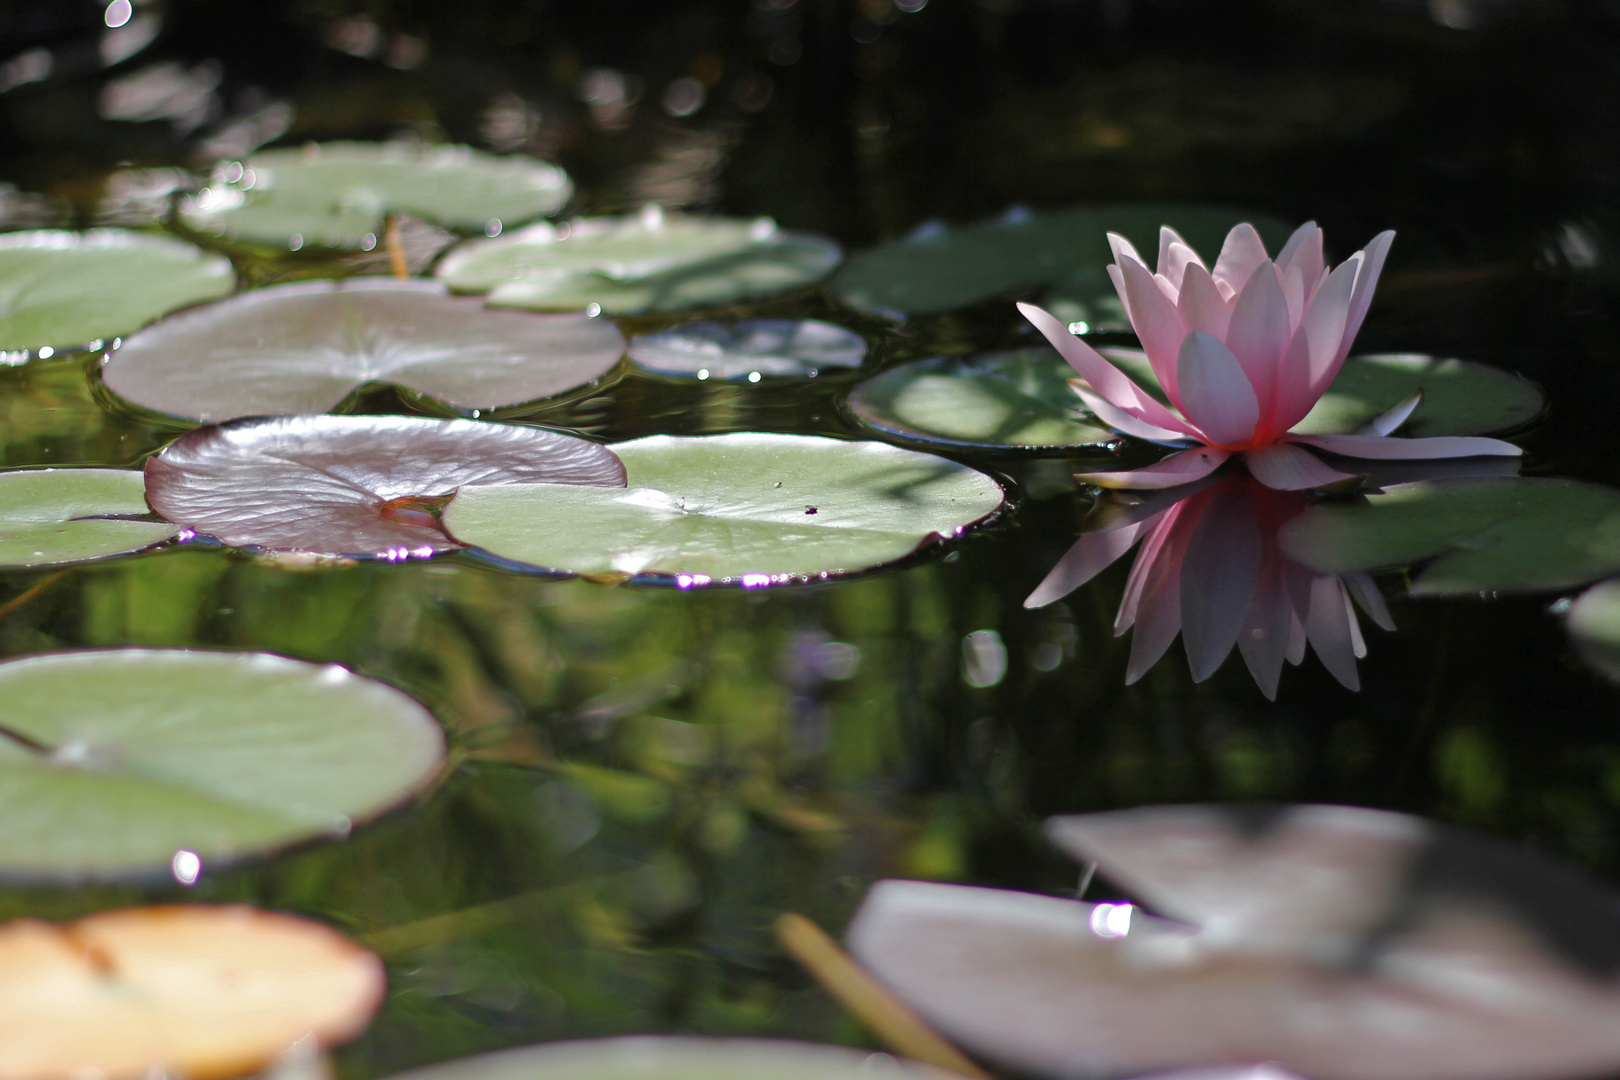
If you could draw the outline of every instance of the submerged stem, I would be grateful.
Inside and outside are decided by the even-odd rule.
[[[0,605],[0,619],[5,618],[36,597],[65,576],[69,571],[61,570],[47,576],[26,590],[11,599]]]
[[[393,275],[399,279],[407,279],[410,275],[409,264],[402,238],[397,215],[389,214],[386,218],[384,232],[384,242]]]

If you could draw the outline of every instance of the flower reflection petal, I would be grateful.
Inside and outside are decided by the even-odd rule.
[[[1243,456],[1251,474],[1264,485],[1278,491],[1298,491],[1327,486],[1351,480],[1355,475],[1334,469],[1306,451],[1287,443],[1279,443],[1248,452]]]

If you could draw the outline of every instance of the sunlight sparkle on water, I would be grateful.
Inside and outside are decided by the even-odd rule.
[[[133,12],[132,0],[112,0],[104,10],[104,22],[107,27],[112,28],[122,27],[131,19]]]
[[[1103,903],[1096,906],[1092,911],[1090,918],[1090,926],[1093,933],[1100,937],[1111,939],[1125,937],[1129,931],[1134,906],[1128,903],[1113,904]]]
[[[176,851],[171,863],[171,868],[174,878],[181,884],[189,887],[195,885],[200,876],[202,865],[200,857],[194,852],[184,849]]]

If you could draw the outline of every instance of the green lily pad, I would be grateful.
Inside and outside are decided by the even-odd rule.
[[[0,567],[31,567],[76,562],[136,551],[166,540],[180,532],[178,527],[169,523],[121,519],[107,515],[147,515],[144,476],[138,471],[106,469],[42,469],[0,473]]]
[[[804,286],[824,278],[841,259],[841,248],[823,237],[780,231],[769,218],[746,220],[665,214],[655,209],[623,218],[586,219],[557,226],[541,223],[500,239],[470,242],[451,251],[439,265],[436,275],[457,292],[486,293],[491,306],[547,310],[580,310],[596,304],[603,313],[618,315],[719,305]]]
[[[873,1054],[840,1047],[787,1041],[669,1036],[634,1036],[609,1039],[557,1042],[478,1055],[397,1074],[393,1080],[870,1080],[874,1075],[900,1080],[947,1080],[950,1075],[914,1062],[901,1062],[882,1054],[875,1063]]]
[[[1540,478],[1487,478],[1409,483],[1392,486],[1358,504],[1323,504],[1286,524],[1278,535],[1283,550],[1291,557],[1321,572],[1338,573],[1411,565],[1434,559],[1412,582],[1411,592],[1424,595],[1561,590],[1620,572],[1620,490],[1572,480]]]
[[[559,211],[572,195],[572,185],[563,169],[524,157],[499,157],[459,146],[420,147],[404,143],[335,142],[264,151],[241,163],[227,163],[218,168],[209,186],[182,201],[178,218],[185,227],[228,240],[285,247],[370,248],[378,243],[386,213],[399,212],[462,231],[492,232]]]
[[[1129,329],[1104,267],[1113,261],[1106,233],[1121,233],[1145,252],[1157,251],[1160,226],[1170,225],[1211,263],[1230,228],[1241,222],[1251,222],[1274,251],[1291,230],[1277,219],[1233,210],[1189,204],[1142,204],[1031,212],[1017,209],[994,219],[954,227],[935,222],[919,227],[910,237],[853,255],[833,278],[831,288],[842,301],[860,309],[899,318],[937,313],[1004,296],[1045,288],[1062,302],[1055,313],[1067,321],[1088,321],[1088,329]]]
[[[229,261],[178,240],[111,229],[98,229],[81,233],[47,230],[0,235],[0,351],[29,351],[43,356],[126,334],[175,309],[230,294],[236,283]]]
[[[50,654],[0,663],[0,810],[7,824],[0,836],[0,873],[25,878],[84,879],[168,871],[180,851],[198,856],[203,869],[310,839],[339,836],[423,789],[443,766],[443,732],[425,707],[397,690],[331,665],[315,665],[267,654],[121,649]]]
[[[855,442],[805,435],[736,433],[694,438],[654,436],[612,446],[626,467],[628,488],[594,493],[550,484],[463,487],[443,513],[444,527],[457,539],[514,562],[578,574],[671,575],[683,586],[738,582],[751,586],[855,572],[904,558],[933,536],[951,537],[1000,508],[1005,497],[989,476],[944,459],[875,442]]]
[[[1099,446],[1118,438],[1093,418],[1068,383],[1076,373],[1053,349],[1043,347],[966,357],[935,358],[904,365],[864,380],[849,394],[848,407],[862,423],[884,433],[918,441],[966,447],[1004,449],[1063,449]]]
[[[815,377],[827,369],[849,369],[859,367],[867,351],[863,337],[840,326],[816,320],[753,319],[734,323],[703,323],[637,336],[629,343],[629,357],[638,367],[664,375],[691,376],[700,379],[745,379],[756,382],[763,377]]]
[[[1612,680],[1620,682],[1620,577],[1601,582],[1589,589],[1573,602],[1567,613],[1566,626],[1575,649],[1587,663]]]

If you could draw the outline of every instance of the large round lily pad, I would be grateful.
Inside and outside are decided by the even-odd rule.
[[[234,546],[396,559],[457,547],[440,529],[432,513],[464,484],[624,485],[624,467],[612,452],[595,443],[540,428],[469,421],[380,416],[296,416],[197,428],[178,439],[146,464],[147,498],[153,509],[169,520]]]
[[[80,233],[44,230],[0,235],[0,350],[38,352],[44,348],[60,351],[127,334],[174,309],[230,294],[236,283],[229,261],[178,240],[111,229],[101,229]]]
[[[1567,612],[1566,626],[1573,644],[1582,657],[1597,670],[1612,680],[1620,682],[1620,577],[1596,584],[1576,599]]]
[[[834,1046],[772,1040],[703,1038],[686,1036],[635,1036],[610,1039],[559,1042],[495,1052],[429,1066],[397,1075],[393,1080],[870,1080],[875,1074],[899,1080],[944,1080],[953,1075],[913,1062],[901,1062],[885,1055],[873,1061],[873,1054]]]
[[[17,567],[43,566],[98,558],[140,550],[175,536],[178,528],[168,523],[121,519],[117,516],[147,515],[144,479],[139,471],[105,469],[43,469],[0,473],[0,566]]]
[[[1056,211],[1015,210],[997,218],[962,226],[927,223],[907,238],[852,255],[830,284],[840,299],[860,309],[899,317],[930,314],[1036,289],[1047,289],[1062,300],[1060,316],[1071,321],[1087,321],[1093,329],[1129,329],[1104,268],[1113,260],[1106,233],[1121,233],[1145,250],[1156,250],[1160,226],[1170,225],[1207,258],[1214,259],[1229,228],[1245,220],[1255,225],[1273,250],[1287,238],[1290,229],[1272,217],[1194,204],[1144,204],[1121,206],[1079,207]]]
[[[849,408],[863,424],[883,432],[913,440],[978,448],[1057,449],[1100,446],[1118,437],[1091,416],[1068,383],[1076,373],[1052,348],[1035,348],[993,354],[924,360],[888,370],[861,382],[849,395]]]
[[[607,314],[678,310],[728,303],[811,284],[828,274],[842,257],[839,246],[823,237],[781,231],[769,217],[749,220],[665,214],[653,207],[649,212],[618,218],[585,219],[558,226],[542,223],[497,239],[468,242],[450,252],[440,263],[436,275],[457,292],[487,293],[490,305],[541,310],[580,310],[594,304]]]
[[[244,416],[316,413],[332,409],[357,388],[372,383],[390,383],[413,389],[465,410],[487,410],[548,397],[590,382],[613,368],[624,352],[624,337],[610,321],[578,315],[550,315],[488,310],[476,299],[449,296],[436,282],[364,278],[343,281],[308,281],[255,290],[165,319],[131,337],[109,356],[102,371],[107,386],[123,398],[154,411],[208,422]]]
[[[231,240],[276,246],[354,248],[377,244],[386,213],[398,212],[464,231],[485,232],[557,212],[572,195],[572,185],[561,168],[529,158],[492,156],[463,146],[419,146],[403,143],[338,142],[264,151],[243,162],[222,165],[207,188],[182,203],[179,220],[190,229]]]
[[[699,379],[748,379],[755,381],[762,377],[813,377],[829,369],[858,368],[867,352],[864,338],[848,329],[817,320],[756,319],[733,323],[701,323],[638,336],[630,341],[629,356],[636,365],[659,374],[695,377]]]
[[[1560,590],[1620,571],[1620,490],[1572,480],[1539,478],[1487,478],[1397,484],[1356,504],[1323,504],[1284,525],[1278,540],[1287,555],[1321,572],[1335,573],[1410,565],[1433,559],[1411,583],[1414,594]]]
[[[0,1074],[23,1079],[92,1075],[119,1080],[165,1075],[218,1080],[250,1074],[270,1064],[297,1042],[310,1036],[317,1051],[360,1035],[381,1002],[387,985],[380,960],[322,924],[247,908],[196,905],[122,909],[98,914],[65,926],[25,919],[0,926]]]
[[[400,692],[332,665],[314,665],[266,654],[121,649],[50,654],[0,663],[0,812],[7,824],[0,834],[0,875],[24,878],[85,879],[168,872],[179,851],[197,855],[203,868],[323,836],[340,836],[421,790],[439,770],[445,753],[441,729],[424,707]]]
[[[584,574],[673,575],[684,584],[727,582],[758,585],[860,571],[905,557],[932,536],[953,537],[1002,506],[1003,491],[991,477],[944,459],[883,444],[800,435],[739,433],[695,438],[653,436],[613,446],[626,465],[629,487],[622,490],[567,488],[556,485],[468,486],[445,509],[444,524],[453,537],[514,562]]]

